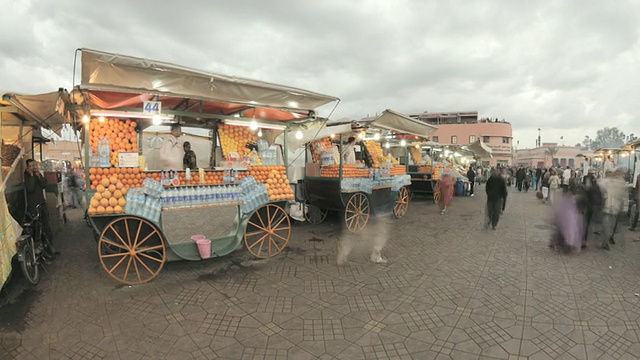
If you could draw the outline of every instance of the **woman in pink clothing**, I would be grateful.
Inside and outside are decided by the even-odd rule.
[[[453,196],[453,187],[454,185],[453,180],[450,174],[444,174],[438,182],[439,186],[440,198],[440,203],[441,215],[446,211],[447,207]]]

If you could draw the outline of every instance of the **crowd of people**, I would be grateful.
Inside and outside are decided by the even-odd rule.
[[[592,170],[585,173],[580,169],[554,167],[533,169],[520,166],[521,167],[478,168],[474,169],[476,183],[486,183],[487,202],[485,227],[495,227],[501,214],[505,208],[508,188],[514,187],[519,192],[534,191],[541,201],[552,205],[552,217],[555,228],[549,243],[550,247],[566,252],[586,248],[591,235],[596,235],[595,241],[600,248],[607,250],[615,243],[616,235],[619,231],[620,217],[627,213],[625,205],[630,196],[626,184],[631,183],[633,178],[629,171],[621,168],[596,175]],[[630,231],[636,229],[640,213],[638,206],[632,215]],[[633,191],[633,199],[636,204],[640,204],[640,191]],[[640,176],[634,184],[634,189],[640,189]]]

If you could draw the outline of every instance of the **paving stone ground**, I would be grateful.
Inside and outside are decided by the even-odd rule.
[[[636,236],[625,229],[609,253],[593,247],[578,254],[560,255],[546,247],[551,229],[547,220],[548,207],[536,201],[533,195],[511,191],[507,210],[496,231],[482,229],[484,195],[481,187],[477,197],[455,198],[449,212],[441,216],[434,205],[422,197],[413,200],[406,218],[388,220],[389,242],[384,252],[390,264],[382,265],[369,263],[365,248],[355,249],[347,266],[336,266],[337,244],[346,235],[336,217],[319,226],[296,225],[288,250],[275,258],[261,261],[251,259],[244,250],[225,258],[196,262],[169,263],[152,283],[133,287],[118,284],[101,269],[94,241],[79,212],[71,215],[72,223],[58,241],[62,254],[37,287],[28,287],[20,277],[14,277],[0,299],[0,359],[484,359],[636,359],[640,357],[640,253],[640,243],[630,241]]]

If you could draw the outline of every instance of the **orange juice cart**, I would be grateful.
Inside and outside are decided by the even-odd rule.
[[[338,101],[337,98],[299,89],[252,80],[209,73],[155,61],[83,49],[81,82],[72,93],[77,121],[83,125],[87,183],[87,211],[98,241],[99,258],[105,271],[118,281],[129,284],[145,283],[155,278],[167,261],[192,260],[224,256],[244,246],[258,259],[276,256],[287,246],[291,233],[291,223],[287,208],[294,195],[286,174],[287,150],[272,144],[276,136],[316,120],[315,108]],[[166,161],[165,149],[180,145],[184,137],[197,152],[197,167],[192,169],[159,167]],[[181,124],[183,135],[176,138],[165,134],[172,124]]]
[[[306,204],[305,218],[311,223],[321,223],[329,210],[343,212],[345,225],[349,231],[356,232],[361,231],[368,223],[370,215],[376,213],[391,213],[397,218],[403,217],[408,210],[410,177],[406,173],[406,168],[391,154],[389,143],[402,134],[408,134],[425,137],[435,131],[435,127],[390,110],[386,110],[375,119],[328,125],[323,131],[332,133],[327,137],[319,137],[310,143],[310,152],[305,165],[305,175],[301,183],[303,189],[299,200]],[[340,155],[347,151],[357,151],[356,164],[345,164],[345,157]],[[354,150],[347,148],[347,140],[353,136],[356,140]]]

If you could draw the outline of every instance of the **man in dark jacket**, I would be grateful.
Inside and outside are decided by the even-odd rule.
[[[629,230],[634,231],[636,229],[640,215],[640,177],[639,175],[636,179],[633,194],[634,195],[633,200],[635,203],[635,210],[633,214],[632,222],[631,226]]]
[[[501,213],[506,209],[507,187],[505,180],[498,174],[496,170],[492,170],[491,175],[485,186],[487,197],[487,203],[486,208],[487,218],[485,221],[485,228],[491,225],[493,230],[495,230],[497,224]]]
[[[515,177],[516,175],[516,186],[518,189],[518,191],[522,191],[523,184],[525,176],[525,170],[521,165],[516,172]]]
[[[470,183],[470,196],[474,196],[474,190],[476,174],[472,166],[470,166],[468,171],[466,175]]]
[[[36,207],[40,204],[44,204],[40,208],[40,220],[43,232],[52,244],[53,242],[53,232],[51,227],[49,214],[44,193],[47,183],[47,181],[39,170],[36,161],[32,159],[28,159],[26,162],[26,168],[24,175],[24,183],[27,201],[27,211],[33,216],[37,215]]]

